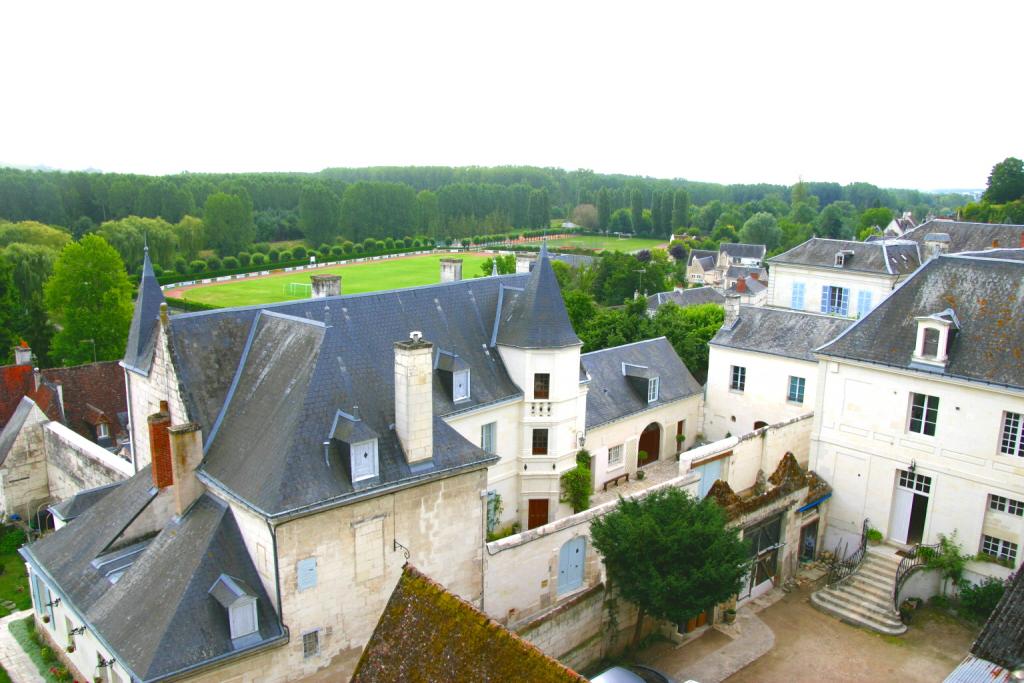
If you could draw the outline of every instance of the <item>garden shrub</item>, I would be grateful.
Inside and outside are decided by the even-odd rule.
[[[206,259],[207,267],[209,271],[214,272],[222,269],[222,260],[216,256],[212,256]]]
[[[251,262],[251,255],[248,251],[243,251],[238,254],[238,261],[241,266],[248,266]]]
[[[228,256],[223,259],[222,263],[222,267],[229,270],[233,269],[237,269],[239,266],[239,261],[236,257]]]
[[[257,252],[252,255],[251,260],[252,265],[263,265],[266,261],[266,257],[263,253]]]
[[[189,268],[191,273],[199,274],[205,272],[207,265],[206,261],[200,260],[194,260],[190,263]]]

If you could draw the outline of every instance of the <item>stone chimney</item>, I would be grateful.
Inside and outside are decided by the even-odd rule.
[[[528,256],[516,256],[516,274],[531,272],[531,267],[532,259]]]
[[[422,339],[422,333],[413,330],[410,334],[409,340],[395,343],[395,429],[403,448],[407,461],[411,465],[430,462],[433,452],[432,426],[433,422],[432,400],[433,380],[433,344]]]
[[[180,517],[203,493],[205,489],[196,476],[196,470],[203,458],[202,430],[198,424],[190,422],[172,427],[168,430],[169,436],[175,512]]]
[[[686,283],[677,281],[674,286],[674,291],[677,292],[683,292],[686,288]]]
[[[160,412],[151,415],[147,417],[150,444],[151,464],[151,470],[154,486],[158,488],[164,488],[174,483],[170,445],[169,430],[171,423],[167,401],[160,401]]]
[[[20,366],[23,365],[30,365],[32,361],[31,357],[32,355],[31,349],[23,339],[19,345],[14,348],[14,352],[15,364]]]
[[[448,258],[442,258],[440,261],[440,282],[450,282],[461,281],[462,277],[462,259]]]
[[[947,253],[949,249],[950,239],[948,233],[930,233],[925,236],[924,243],[926,260],[931,260],[940,255]]]
[[[337,275],[311,275],[310,277],[312,284],[312,298],[323,298],[333,296],[339,296],[341,293],[341,276]]]
[[[727,329],[731,329],[735,325],[739,318],[740,296],[734,293],[727,293],[725,296],[725,302],[724,306],[725,312],[723,327]]]

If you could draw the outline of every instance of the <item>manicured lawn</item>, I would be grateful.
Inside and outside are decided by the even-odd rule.
[[[552,248],[562,247],[573,248],[583,248],[595,250],[619,251],[628,253],[636,250],[656,248],[667,244],[667,240],[644,238],[634,238],[620,239],[615,236],[580,235],[569,238],[550,240],[548,244]]]
[[[28,609],[31,605],[31,595],[29,589],[24,561],[17,552],[14,541],[19,539],[12,538],[6,543],[0,540],[0,595],[0,603],[7,601],[13,602],[18,610]],[[5,616],[13,611],[0,606],[0,616]],[[0,532],[0,537],[12,532],[13,527],[8,527]]]
[[[463,278],[468,279],[482,275],[481,266],[487,257],[472,255],[433,255],[392,259],[282,274],[275,276],[234,281],[188,289],[181,296],[185,299],[218,306],[226,307],[276,302],[308,298],[309,292],[288,292],[288,283],[310,284],[310,274],[338,274],[342,276],[342,294],[351,294],[431,284],[440,282],[440,258],[455,257],[463,259]]]

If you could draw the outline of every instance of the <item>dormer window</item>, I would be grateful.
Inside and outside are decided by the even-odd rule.
[[[352,444],[350,450],[352,470],[352,478],[353,482],[369,479],[378,476],[377,440],[373,439]]]
[[[648,384],[648,404],[658,400],[660,387],[660,382],[659,377],[654,377],[649,379]]]
[[[953,334],[959,327],[958,321],[954,312],[950,308],[940,313],[915,318],[918,326],[914,351],[912,358],[912,364],[921,364],[933,367],[944,368],[948,360],[948,353]]]
[[[101,422],[96,426],[97,436],[98,439],[102,439],[109,438],[110,434],[108,423]]]
[[[245,582],[222,573],[208,591],[210,595],[228,611],[228,619],[231,639],[236,647],[247,645],[250,640],[258,640],[258,623],[257,600],[256,594]]]
[[[850,250],[843,250],[835,253],[835,258],[834,265],[837,267],[844,267],[847,263],[853,256],[853,252]]]
[[[470,370],[466,369],[453,373],[453,401],[457,402],[459,401],[470,399]]]

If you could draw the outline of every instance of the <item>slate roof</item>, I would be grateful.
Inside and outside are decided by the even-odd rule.
[[[171,351],[190,418],[202,426],[207,450],[202,472],[269,516],[328,501],[340,503],[373,489],[445,475],[458,468],[483,467],[494,459],[458,434],[440,418],[453,413],[522,396],[522,392],[509,378],[499,354],[491,345],[499,299],[504,299],[506,313],[530,282],[553,272],[545,259],[545,267],[529,275],[496,276],[407,289],[179,315],[170,318]],[[428,471],[411,473],[394,430],[394,343],[407,338],[416,329],[439,350],[455,355],[471,370],[471,398],[456,405],[438,370],[434,372],[434,462]],[[353,485],[341,460],[343,453],[333,450],[325,462],[323,442],[331,440],[338,411],[352,414],[355,405],[366,428],[378,435],[379,477]],[[555,283],[556,301],[543,304],[566,313]]]
[[[840,271],[848,271],[892,275],[901,275],[911,273],[918,268],[921,262],[921,256],[917,244],[906,239],[863,242],[822,238],[812,238],[807,241],[791,249],[768,260],[769,264],[789,264]],[[848,251],[853,253],[846,258],[845,264],[841,267],[835,266],[835,254],[840,251]]]
[[[120,481],[115,483],[81,491],[73,496],[49,507],[51,512],[66,523],[78,517],[122,483]]]
[[[1024,262],[952,255],[931,259],[920,270],[894,290],[889,297],[835,340],[819,349],[822,354],[900,368],[909,368],[916,341],[917,325],[915,317],[933,315],[951,308],[960,324],[949,347],[949,359],[944,370],[936,367],[935,372],[976,381],[1020,388],[1024,385]]]
[[[766,290],[768,286],[762,280],[747,276],[736,281],[729,286],[726,291],[732,293],[751,295],[756,295]],[[741,291],[738,286],[742,280],[744,289]]]
[[[725,242],[720,244],[719,249],[720,253],[724,252],[731,258],[763,259],[766,253],[766,246],[762,245],[739,243],[731,243]]]
[[[979,223],[941,219],[932,219],[904,233],[901,239],[913,241],[923,247],[926,236],[933,233],[944,233],[950,236],[949,253],[986,250],[997,246],[1003,248],[1018,248],[1024,245],[1024,225]]]
[[[813,350],[833,339],[849,328],[853,321],[848,319],[789,309],[743,305],[740,310],[737,322],[731,329],[723,326],[709,343],[710,345],[782,356],[804,361],[815,362]]]
[[[1024,260],[1024,248],[1005,248],[1001,249],[990,249],[982,251],[964,252],[961,255],[996,259],[1013,260],[1020,261]]]
[[[497,337],[498,345],[527,349],[561,348],[581,344],[570,323],[556,278],[548,257],[545,241],[542,245],[538,260],[539,265],[533,269],[522,293],[512,297],[504,297]]]
[[[160,305],[166,301],[155,276],[149,256],[147,247],[145,251],[143,270],[123,361],[124,365],[130,370],[147,376],[151,366],[155,348],[156,332],[159,317]]]
[[[717,260],[717,252],[709,250],[703,250],[695,249],[690,251],[688,265],[692,265],[696,261],[700,261],[702,266],[705,270],[709,269],[709,266],[705,265],[705,259],[711,259],[710,264],[710,268],[713,268],[715,263]]]
[[[748,277],[754,274],[757,274],[761,280],[767,280],[767,275],[765,269],[755,266],[730,265],[726,270],[725,277],[730,278]]]
[[[381,683],[415,681],[466,681],[503,683],[507,681],[519,681],[535,683],[586,683],[586,679],[545,654],[536,647],[496,622],[407,563],[351,678],[352,683]]]
[[[112,656],[141,680],[151,680],[240,650],[232,644],[227,611],[207,592],[221,574],[237,577],[255,590],[258,608],[259,636],[256,647],[283,637],[283,630],[259,579],[229,507],[206,493],[179,519],[172,519],[153,537],[126,538],[121,535],[156,497],[148,467],[108,492],[69,525],[21,549],[26,560],[55,586],[63,599],[89,626],[111,650]],[[114,583],[110,580],[104,558],[115,553],[121,545],[141,551]]]
[[[618,419],[702,392],[702,387],[694,378],[665,337],[653,339],[597,351],[580,355],[581,363],[591,380],[587,397],[586,428],[590,429]],[[652,403],[648,403],[646,381],[640,386],[634,386],[624,372],[623,364],[632,364],[645,368],[651,376],[659,377],[659,399]]]
[[[680,291],[673,291],[661,292],[648,296],[648,309],[653,310],[670,301],[681,307],[711,303],[724,306],[725,297],[721,292],[709,285]]]
[[[970,650],[973,655],[1006,668],[1015,669],[1024,667],[1024,571],[1018,571],[1001,598],[995,609],[988,619]]]
[[[29,397],[22,397],[17,406],[13,414],[0,432],[0,466],[4,463],[18,435],[35,404]]]

